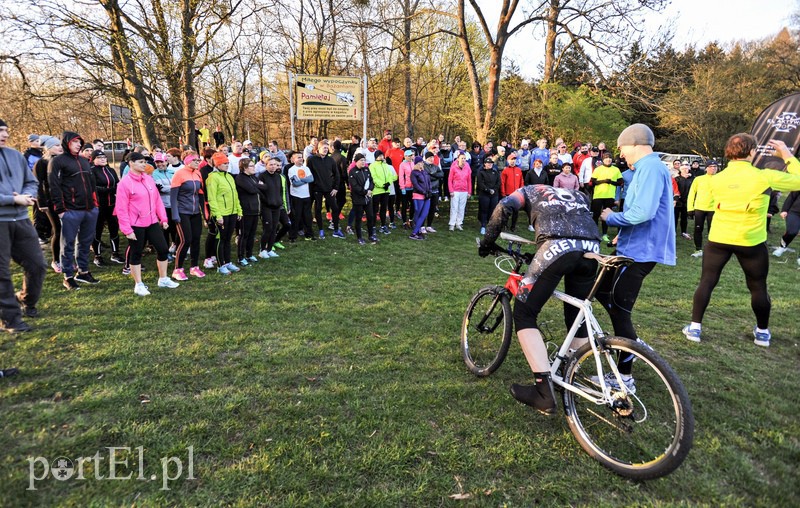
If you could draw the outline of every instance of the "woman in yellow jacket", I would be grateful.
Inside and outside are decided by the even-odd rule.
[[[702,249],[703,233],[706,221],[710,230],[714,212],[714,201],[711,192],[711,177],[717,173],[718,167],[716,161],[710,161],[707,165],[706,170],[706,174],[695,177],[692,182],[687,199],[687,212],[694,215],[694,243],[697,251],[691,257],[702,257],[703,253]]]
[[[242,218],[242,211],[237,192],[235,181],[228,171],[229,165],[229,159],[221,152],[217,152],[212,157],[212,163],[215,169],[209,175],[206,182],[207,197],[211,216],[217,225],[217,258],[219,265],[218,272],[224,275],[228,275],[232,272],[237,272],[241,269],[231,262],[231,249],[230,242],[238,220]]]
[[[753,136],[747,133],[734,134],[726,143],[725,155],[730,161],[725,170],[711,179],[711,194],[714,201],[714,219],[704,251],[701,278],[693,298],[692,322],[683,328],[684,335],[691,341],[700,342],[702,319],[722,270],[731,257],[735,255],[745,275],[747,286],[751,294],[751,306],[756,317],[756,325],[753,330],[755,345],[769,347],[771,335],[768,329],[771,305],[766,283],[769,265],[769,256],[766,244],[766,215],[772,190],[789,191],[800,190],[800,163],[782,141],[770,140],[768,144],[787,164],[787,172],[756,168],[751,163],[756,152],[757,142]]]

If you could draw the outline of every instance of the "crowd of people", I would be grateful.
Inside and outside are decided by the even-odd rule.
[[[520,210],[525,208],[523,227],[540,236],[535,217],[519,197],[519,190],[547,185],[558,196],[583,196],[596,238],[637,261],[604,292],[617,336],[636,337],[630,316],[642,282],[656,263],[675,264],[675,225],[679,225],[681,236],[695,241],[697,258],[713,249],[702,247],[704,225],[726,209],[720,205],[716,162],[705,170],[678,162],[671,174],[652,150],[652,133],[644,126],[626,129],[618,140],[619,154],[615,156],[604,144],[574,143],[521,140],[517,149],[506,141],[468,144],[457,136],[449,143],[442,134],[430,140],[394,137],[388,128],[381,139],[352,137],[347,147],[340,139],[310,139],[305,149],[285,153],[274,140],[264,149],[256,149],[250,140],[212,147],[210,135],[199,151],[187,146],[152,150],[138,145],[126,155],[118,171],[110,167],[100,139],[88,143],[76,132],[64,132],[61,136],[31,135],[24,155],[5,146],[9,128],[0,123],[0,146],[6,173],[0,222],[2,226],[2,321],[4,330],[15,332],[31,329],[22,318],[34,316],[47,266],[39,244],[49,246],[51,270],[62,275],[67,291],[99,283],[89,267],[116,264],[134,280],[134,294],[145,297],[151,293],[142,276],[142,258],[146,251],[156,253],[157,287],[173,289],[191,278],[204,278],[210,269],[225,277],[256,262],[280,257],[285,242],[352,239],[362,245],[403,230],[409,240],[426,240],[436,233],[437,217],[453,232],[463,231],[468,199],[477,195],[479,232],[488,239],[497,232],[496,210],[506,210],[510,224],[501,224],[516,232]],[[695,296],[696,311],[686,337],[699,340],[699,322],[715,281],[710,261],[704,260],[703,292]],[[794,193],[783,208],[788,227],[779,249],[785,250],[800,228],[800,201]],[[11,258],[21,264],[26,275],[22,291],[14,294],[9,265]],[[735,249],[713,254],[720,269]],[[715,244],[730,240],[716,227],[709,238]],[[773,189],[796,190],[790,180],[773,185]],[[758,318],[757,334],[768,333],[763,315]],[[29,206],[34,208],[34,226],[25,227]],[[688,235],[688,217],[694,217],[694,236]],[[753,234],[744,241],[750,246],[762,236]],[[518,206],[508,206],[514,195]]]

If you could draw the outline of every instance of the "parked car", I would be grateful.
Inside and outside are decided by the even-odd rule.
[[[695,154],[678,154],[658,153],[661,160],[669,170],[672,170],[674,161],[678,160],[682,162],[686,161],[690,164],[696,160],[699,164],[700,169],[704,171],[706,166],[707,160],[705,157]]]
[[[104,142],[104,152],[106,153],[109,164],[113,162],[117,164],[121,162],[125,153],[129,149],[128,145],[126,141],[122,140],[123,141],[108,141]]]

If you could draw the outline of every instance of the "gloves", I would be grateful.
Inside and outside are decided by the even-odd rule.
[[[384,183],[383,185],[383,189],[386,190],[390,189],[389,188],[389,185],[391,184],[388,183]]]
[[[156,186],[160,193],[161,192],[163,191],[163,187],[162,184],[158,183],[156,183]]]
[[[491,254],[501,253],[503,249],[495,242],[488,242],[482,241],[479,245],[478,252],[481,257],[486,257]]]

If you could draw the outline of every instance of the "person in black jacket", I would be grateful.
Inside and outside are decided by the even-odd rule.
[[[374,188],[374,182],[366,165],[366,161],[363,154],[359,153],[354,156],[355,165],[349,172],[349,182],[351,190],[351,197],[354,215],[356,222],[354,228],[358,239],[358,243],[362,245],[366,243],[362,236],[362,232],[359,223],[364,213],[366,213],[369,238],[372,244],[376,244],[379,240],[375,234],[375,216],[372,198],[372,191]]]
[[[482,168],[477,177],[477,189],[479,205],[479,211],[478,216],[481,227],[480,233],[485,235],[485,228],[490,214],[495,208],[499,200],[501,182],[500,177],[500,173],[495,166],[492,158],[486,157]]]
[[[261,199],[262,191],[265,187],[264,183],[255,175],[255,164],[248,156],[239,160],[239,172],[234,178],[242,211],[241,228],[241,233],[238,243],[238,259],[240,265],[246,266],[259,260],[253,254],[253,247],[261,210]]]
[[[787,197],[783,204],[780,215],[785,221],[785,232],[780,241],[780,245],[773,252],[773,256],[780,257],[785,252],[790,244],[800,231],[800,191],[792,191]],[[800,256],[797,261],[800,266]]]
[[[288,232],[290,223],[287,209],[290,201],[287,194],[286,177],[282,175],[280,168],[283,162],[277,157],[273,157],[267,161],[266,171],[260,174],[258,178],[263,183],[261,204],[262,234],[260,241],[260,250],[259,257],[266,259],[280,256],[273,250],[275,246],[282,248],[277,242]],[[277,230],[280,223],[281,229]]]
[[[49,184],[47,170],[50,160],[54,157],[63,153],[63,148],[58,138],[50,136],[43,136],[39,138],[44,152],[43,157],[38,161],[34,167],[34,174],[38,181],[38,197],[37,204],[40,211],[45,214],[51,225],[52,234],[50,238],[50,244],[52,256],[51,266],[54,272],[59,274],[62,273],[60,261],[61,221],[55,213],[53,207],[49,189]]]
[[[339,172],[339,185],[337,190],[336,199],[337,204],[340,211],[340,219],[342,219],[341,214],[345,204],[347,195],[348,169],[349,164],[346,158],[342,153],[342,146],[341,141],[335,140],[333,143],[333,150],[331,156],[333,159]]]
[[[692,236],[687,233],[688,219],[687,204],[689,191],[690,191],[693,178],[690,172],[690,166],[688,162],[684,162],[680,167],[680,173],[675,178],[678,188],[679,193],[675,200],[674,213],[675,224],[680,226],[681,236],[686,239],[692,239]]]
[[[84,142],[77,132],[64,131],[61,142],[65,153],[52,158],[48,166],[48,177],[50,192],[54,210],[61,220],[62,225],[61,238],[61,266],[64,277],[64,287],[70,290],[79,289],[78,281],[94,285],[99,282],[89,271],[89,250],[95,238],[95,229],[99,212],[96,206],[96,186],[95,179],[88,160],[79,154]],[[77,275],[75,268],[75,243],[76,237],[78,241],[77,256]]]
[[[121,264],[126,262],[120,254],[119,227],[117,217],[113,214],[116,200],[116,189],[119,179],[115,171],[107,165],[107,156],[102,150],[94,150],[91,155],[91,167],[95,178],[98,206],[99,211],[95,231],[95,238],[92,244],[92,249],[95,255],[93,264],[104,267],[105,263],[101,254],[102,244],[101,239],[103,230],[106,224],[108,225],[109,237],[112,252],[111,261]]]
[[[330,210],[334,233],[338,233],[340,237],[344,239],[344,235],[339,228],[339,206],[336,198],[339,191],[339,182],[340,174],[335,160],[329,154],[329,144],[325,141],[318,142],[317,151],[306,162],[314,178],[312,187],[314,202],[314,212],[319,232],[320,239],[325,239],[324,225],[322,219],[322,203],[325,199],[326,209]]]
[[[431,193],[429,211],[426,221],[426,227],[424,227],[422,233],[435,233],[436,231],[432,226],[433,219],[438,211],[438,204],[439,202],[441,181],[444,177],[444,173],[440,165],[434,164],[435,156],[435,152],[426,152],[424,158],[425,160],[423,168],[429,174],[431,182]],[[437,153],[439,148],[433,147]]]

